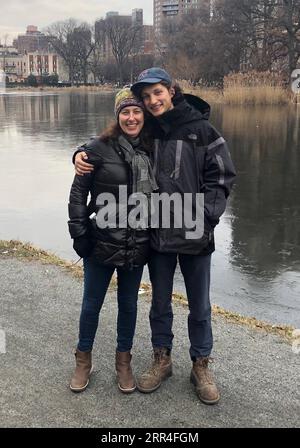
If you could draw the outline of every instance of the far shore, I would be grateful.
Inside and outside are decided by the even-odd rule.
[[[62,93],[75,92],[87,92],[91,91],[100,92],[113,93],[119,89],[109,85],[99,86],[73,86],[67,87],[49,86],[45,86],[41,86],[33,87],[29,86],[11,87],[6,87],[6,92],[58,92]]]
[[[245,87],[238,86],[229,87],[223,90],[215,88],[205,87],[194,87],[184,81],[179,81],[179,84],[182,86],[184,93],[189,93],[200,97],[213,104],[222,104],[240,106],[276,106],[292,104],[300,104],[300,94],[293,94],[290,90],[275,86]],[[31,86],[9,87],[6,90],[7,93],[37,92],[52,93],[83,93],[96,92],[108,94],[112,94],[120,89],[112,85],[100,85],[98,86],[73,86],[67,87],[47,86],[29,87]]]

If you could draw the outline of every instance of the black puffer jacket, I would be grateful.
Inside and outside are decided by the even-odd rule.
[[[83,176],[75,176],[71,189],[69,201],[69,231],[72,238],[76,238],[87,233],[95,245],[91,256],[102,264],[130,268],[146,264],[149,250],[149,230],[138,230],[130,227],[122,228],[112,228],[100,229],[97,225],[95,219],[90,219],[91,214],[99,212],[99,207],[96,203],[98,195],[102,193],[112,193],[116,199],[117,207],[119,199],[119,185],[127,186],[127,194],[131,194],[132,187],[131,182],[131,169],[130,164],[126,162],[116,140],[105,143],[97,137],[81,149],[87,151],[88,157],[88,162],[94,165],[94,173]],[[92,199],[87,207],[87,199],[90,192]],[[117,213],[117,222],[119,217]]]
[[[208,121],[210,110],[210,106],[201,99],[191,95],[181,95],[174,102],[175,107],[157,119],[153,120],[155,128],[154,170],[160,193],[178,193],[183,197],[183,193],[191,193],[193,214],[195,218],[195,193],[199,192],[204,194],[204,235],[194,239],[187,238],[188,227],[175,228],[171,222],[171,228],[163,228],[153,229],[151,235],[151,247],[157,251],[167,253],[169,252],[196,255],[200,254],[205,255],[214,252],[214,228],[217,224],[226,207],[226,200],[229,194],[236,175],[225,140],[211,125]],[[171,215],[178,215],[178,208],[171,208]]]

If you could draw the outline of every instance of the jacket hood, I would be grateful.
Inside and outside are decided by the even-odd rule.
[[[191,105],[202,114],[202,118],[209,120],[211,109],[211,106],[205,101],[199,97],[196,96],[191,94],[183,94],[184,98],[187,102],[187,103]]]

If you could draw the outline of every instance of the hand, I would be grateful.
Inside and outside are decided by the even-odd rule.
[[[73,247],[79,257],[85,258],[91,255],[93,249],[93,245],[91,241],[86,235],[82,235],[82,236],[75,238],[74,237]]]
[[[78,152],[75,157],[75,171],[77,175],[82,176],[89,173],[93,171],[94,168],[93,165],[86,162],[84,161],[88,159],[88,158],[87,154],[84,151]]]

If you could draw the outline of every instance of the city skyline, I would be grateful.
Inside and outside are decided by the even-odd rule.
[[[108,11],[117,11],[121,14],[130,15],[133,9],[138,8],[142,8],[144,12],[144,24],[153,24],[153,0],[127,0],[126,3],[122,0],[66,0],[62,2],[59,0],[53,0],[50,2],[47,0],[26,0],[26,14],[19,12],[24,10],[24,0],[9,0],[11,1],[1,6],[1,14],[5,21],[5,25],[0,24],[0,37],[2,45],[7,34],[8,38],[8,43],[11,44],[13,39],[19,34],[25,34],[27,25],[36,25],[41,32],[45,27],[56,21],[74,18],[80,21],[85,21],[93,24],[95,20],[105,16]]]

